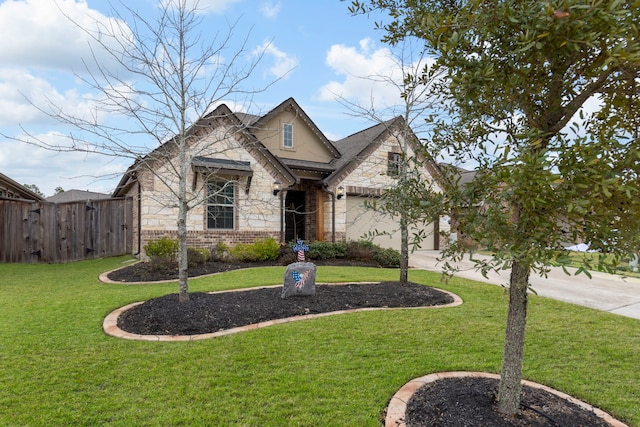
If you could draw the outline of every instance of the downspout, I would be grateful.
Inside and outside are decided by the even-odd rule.
[[[285,243],[285,219],[284,215],[285,215],[283,207],[283,191],[279,191],[279,196],[280,224],[280,242],[281,244]]]

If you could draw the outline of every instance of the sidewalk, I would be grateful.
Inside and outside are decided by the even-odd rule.
[[[561,268],[553,268],[546,279],[532,274],[530,281],[532,287],[538,295],[613,313],[632,318],[640,319],[640,278],[629,278],[597,272],[592,272],[592,280],[583,274],[577,276],[565,274]],[[473,268],[473,263],[466,258],[458,264],[460,270],[455,276],[498,285],[508,285],[510,270],[505,270],[498,273],[490,272],[487,280]],[[436,260],[440,255],[439,251],[432,251],[420,250],[410,255],[409,265],[414,268],[436,271],[442,271],[443,263]],[[569,270],[575,273],[575,268]]]

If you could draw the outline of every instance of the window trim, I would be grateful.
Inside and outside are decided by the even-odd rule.
[[[294,147],[293,134],[293,125],[294,124],[285,122],[284,124],[283,122],[283,132],[282,147],[285,149],[293,149]],[[287,145],[287,142],[290,142],[290,145]]]
[[[207,180],[207,189],[205,213],[205,224],[207,230],[227,231],[236,229],[236,207],[237,189],[236,183],[230,180],[215,179]],[[210,215],[210,209],[215,207],[232,210],[230,218],[231,222],[231,227],[225,227],[228,217],[226,216],[222,217],[223,227],[210,227],[210,218],[213,222],[213,215]],[[218,185],[215,195],[211,195],[211,185]],[[225,199],[228,201],[224,203],[219,200],[213,200],[218,203],[212,203],[212,197]],[[232,193],[231,195],[223,193],[229,189]]]

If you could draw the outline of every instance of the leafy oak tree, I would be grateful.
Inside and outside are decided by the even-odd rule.
[[[458,160],[478,164],[475,180],[465,185],[453,185],[447,189],[449,211],[459,213],[459,233],[493,251],[491,261],[476,265],[486,271],[493,268],[510,268],[509,305],[497,410],[511,416],[519,410],[530,273],[544,274],[551,265],[567,265],[566,243],[584,241],[601,254],[594,266],[586,259],[578,272],[588,273],[587,268],[608,269],[639,246],[640,188],[640,143],[638,139],[640,64],[640,4],[636,1],[604,0],[553,0],[541,2],[489,0],[449,0],[426,2],[415,0],[352,1],[352,12],[388,11],[391,22],[377,24],[385,30],[385,40],[394,44],[409,35],[419,37],[447,74],[442,87],[449,100],[441,106],[450,118],[439,123],[432,141]],[[455,259],[465,250],[463,244],[453,246],[446,255]]]

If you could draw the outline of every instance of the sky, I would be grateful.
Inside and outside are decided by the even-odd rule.
[[[21,184],[34,184],[47,196],[53,195],[56,187],[111,193],[131,160],[72,152],[64,153],[42,149],[14,139],[29,134],[51,142],[58,134],[68,135],[73,130],[40,111],[52,106],[72,115],[82,115],[89,111],[96,95],[84,81],[97,71],[115,68],[113,58],[98,49],[91,50],[87,34],[81,30],[96,24],[111,25],[118,22],[107,0],[2,0],[0,4],[0,150],[0,172]],[[344,101],[361,105],[372,103],[379,109],[401,104],[397,87],[379,80],[373,81],[365,76],[397,75],[397,61],[392,60],[389,46],[379,41],[384,34],[374,26],[381,17],[351,15],[348,10],[349,0],[199,0],[201,37],[206,40],[225,30],[227,24],[238,22],[230,41],[239,45],[246,40],[247,61],[253,52],[263,49],[264,55],[247,82],[252,87],[269,87],[254,96],[250,113],[262,114],[292,96],[328,138],[336,140],[375,124],[371,119],[354,116]],[[144,19],[152,21],[160,9],[159,2],[168,0],[137,0],[124,3],[135,8]],[[123,23],[132,27],[134,22],[127,18]],[[111,4],[118,10],[117,0]]]

